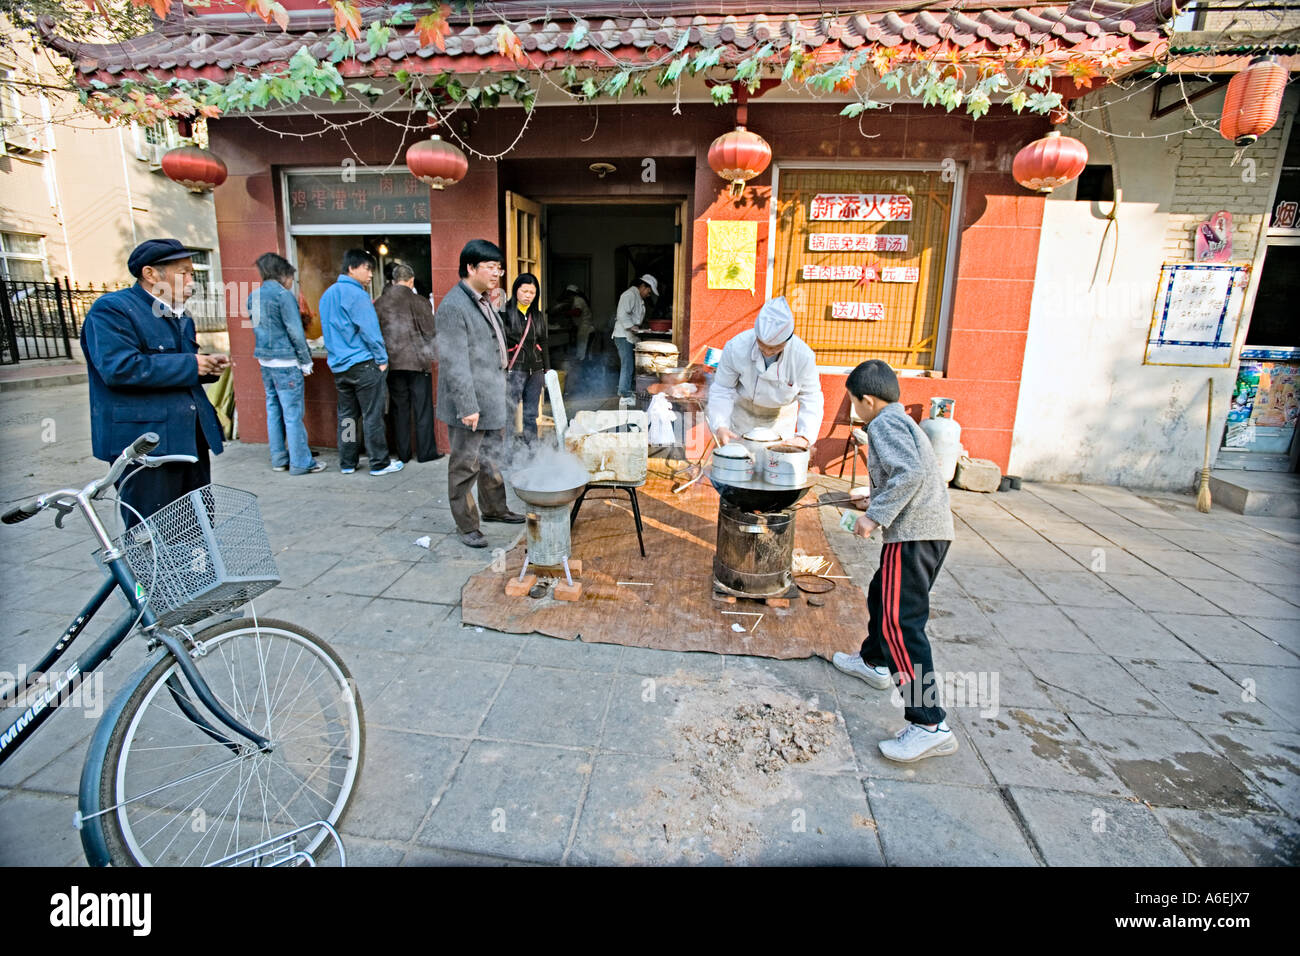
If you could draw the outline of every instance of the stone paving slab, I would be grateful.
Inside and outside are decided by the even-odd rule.
[[[432,801],[449,782],[453,771],[464,756],[469,745],[467,740],[384,729],[368,721],[364,764],[354,798],[355,808],[345,819],[343,834],[346,846],[350,851],[351,845],[347,838],[353,834],[373,839],[407,842],[412,840],[432,810]]]
[[[1229,760],[1211,747],[1184,723],[1175,719],[1125,717],[1121,718],[1090,714],[1074,714],[1074,723],[1096,747],[1134,795],[1148,805],[1243,812],[1271,812],[1273,807]]]
[[[1136,609],[1068,607],[1062,610],[1089,638],[1093,645],[1105,653],[1117,658],[1167,659],[1202,662],[1202,655],[1159,624],[1155,617]]]
[[[1224,675],[1220,669],[1202,662],[1132,660],[1123,662],[1125,669],[1181,720],[1240,726],[1266,727],[1274,724],[1264,705],[1250,700],[1247,690]]]
[[[1057,790],[1082,792],[1104,796],[1130,796],[1131,792],[1112,770],[1098,747],[1086,739],[1066,715],[1057,711],[1010,708],[997,716],[989,718],[965,717],[964,722],[979,753],[1000,785],[1042,786]]]
[[[1257,731],[1208,725],[1192,724],[1193,729],[1216,750],[1224,755],[1284,812],[1300,806],[1300,734],[1279,731]]]
[[[1195,864],[1202,866],[1295,866],[1300,864],[1300,825],[1292,818],[1259,814],[1243,815],[1160,808],[1154,811],[1175,841],[1180,845]]]
[[[1127,867],[1187,866],[1191,863],[1184,852],[1171,840],[1153,811],[1142,804],[1129,801],[1026,787],[1009,787],[1008,793],[1048,866],[1104,866]]]
[[[870,782],[868,798],[879,829],[880,838],[886,858],[895,866],[1032,866],[1037,862],[1016,820],[996,789],[954,788],[907,781],[880,780]]]
[[[416,839],[421,845],[536,862],[559,863],[563,857],[580,798],[592,770],[589,756],[577,750],[523,744],[476,741],[471,744],[448,790],[443,794]]]
[[[537,743],[588,747],[597,744],[613,684],[613,676],[517,664],[510,672],[481,728],[481,734],[488,737]]]
[[[1093,714],[1173,717],[1167,708],[1152,699],[1152,695],[1120,666],[1108,657],[1098,654],[1068,653],[1022,649],[1018,655],[1033,676],[1044,686],[1053,706],[1071,714]]]
[[[1272,641],[1244,623],[1237,620],[1187,614],[1152,614],[1153,618],[1183,642],[1206,658],[1224,662],[1281,666],[1300,666],[1300,657]]]

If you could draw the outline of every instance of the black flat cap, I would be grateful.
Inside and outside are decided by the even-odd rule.
[[[192,257],[197,250],[189,249],[176,239],[148,239],[141,243],[133,250],[128,259],[128,270],[133,277],[140,278],[144,266]]]

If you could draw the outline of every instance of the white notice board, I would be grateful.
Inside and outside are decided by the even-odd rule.
[[[1212,367],[1230,366],[1233,345],[1244,301],[1250,265],[1237,263],[1179,263],[1163,263],[1143,364]]]

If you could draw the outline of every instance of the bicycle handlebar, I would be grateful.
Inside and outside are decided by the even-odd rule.
[[[81,493],[93,498],[98,496],[105,489],[116,482],[127,466],[134,460],[144,458],[161,443],[158,433],[148,432],[140,436],[120,454],[104,477],[91,483]],[[65,489],[28,500],[13,507],[0,516],[0,521],[6,524],[15,524],[34,516],[59,499],[79,494],[75,490]],[[164,456],[165,460],[176,458],[190,461],[190,456]]]

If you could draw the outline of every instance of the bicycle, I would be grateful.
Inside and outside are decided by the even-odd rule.
[[[81,776],[76,824],[90,865],[312,865],[334,845],[344,866],[346,853],[335,829],[349,805],[364,758],[364,713],[351,674],[337,652],[310,631],[286,621],[240,617],[210,623],[194,634],[190,626],[236,609],[280,581],[253,494],[212,484],[191,492],[111,540],[93,505],[133,464],[145,468],[195,458],[177,455],[148,457],[160,439],[148,432],[123,451],[104,476],[79,489],[62,489],[22,502],[0,518],[11,525],[53,508],[59,529],[68,514],[79,510],[93,530],[106,578],[40,663],[0,695],[0,704],[27,707],[0,735],[1,765],[137,630],[145,637],[149,656],[105,709],[91,738]],[[48,673],[114,592],[121,592],[130,607],[74,662]]]

